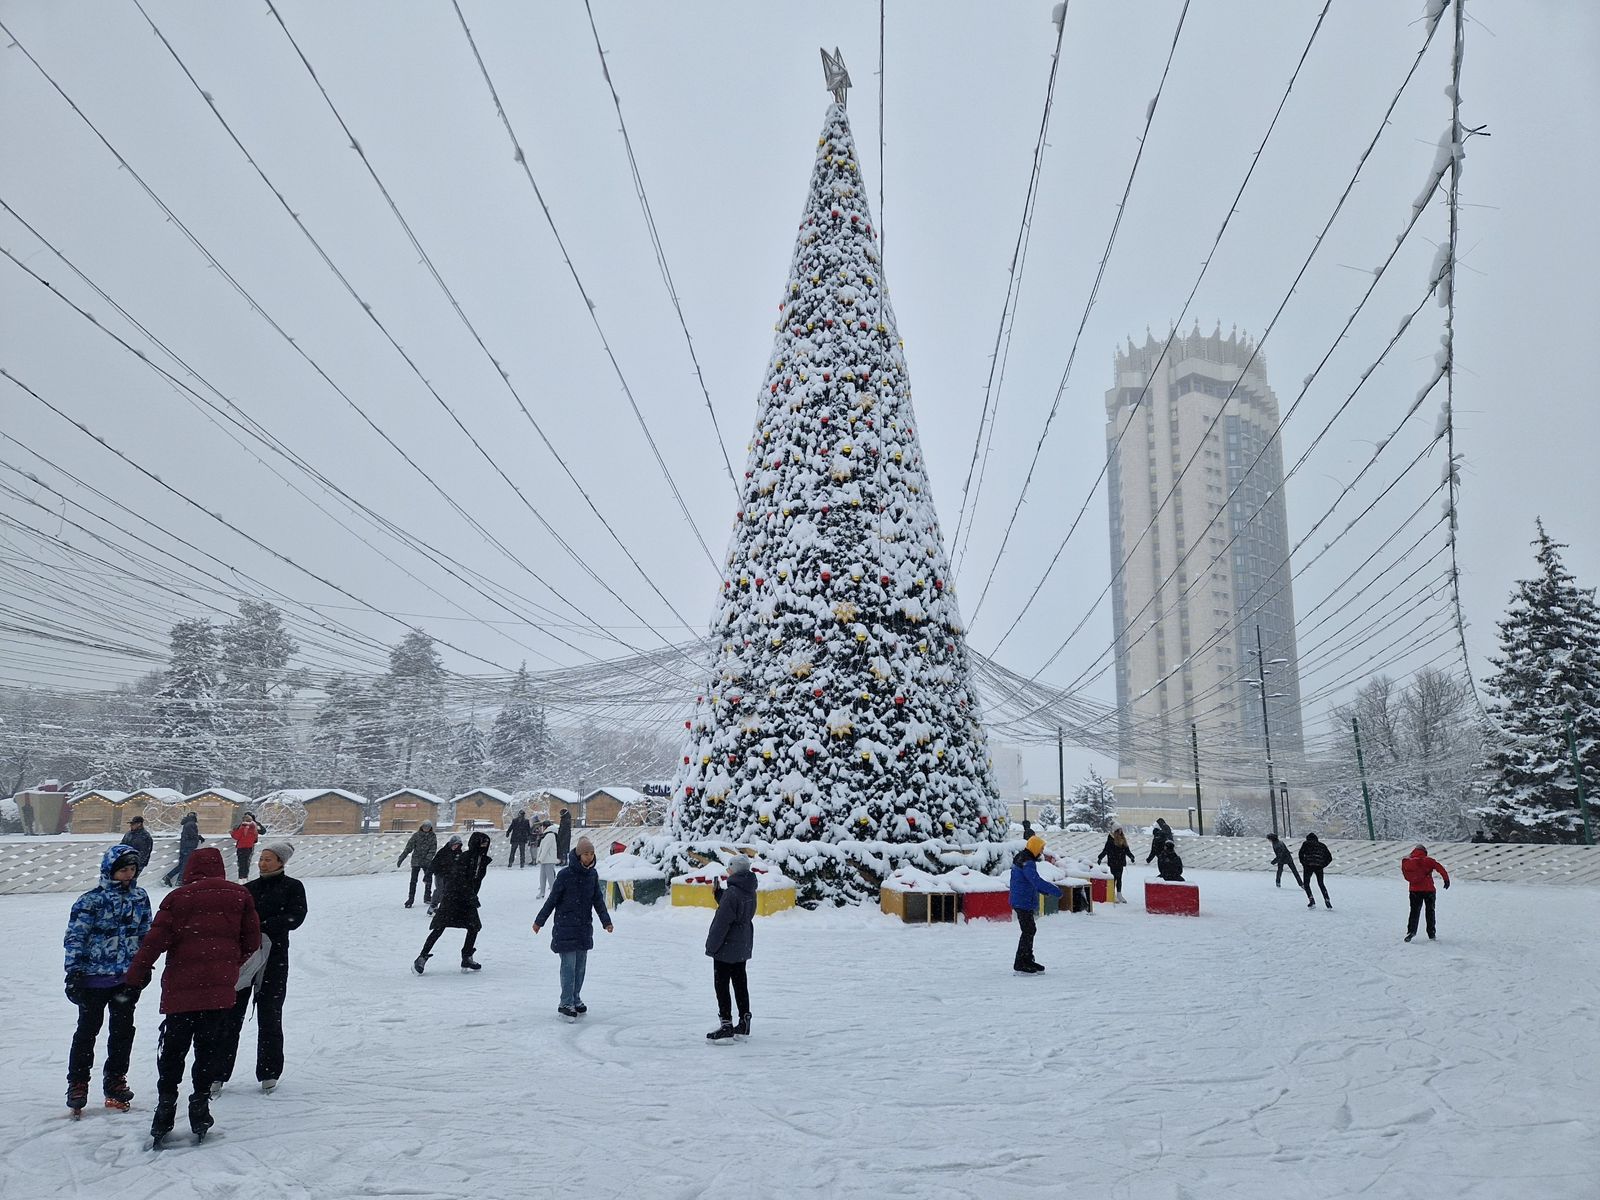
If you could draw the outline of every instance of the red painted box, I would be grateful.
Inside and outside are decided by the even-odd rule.
[[[1146,880],[1145,885],[1145,906],[1148,913],[1158,914],[1198,916],[1200,912],[1199,889],[1197,884],[1185,882],[1171,882],[1159,880]]]
[[[1091,877],[1090,882],[1092,899],[1094,903],[1115,903],[1115,889],[1113,880],[1109,878]]]
[[[1008,891],[975,891],[960,894],[961,913],[969,920],[980,919],[1006,921],[1012,920],[1012,911]]]

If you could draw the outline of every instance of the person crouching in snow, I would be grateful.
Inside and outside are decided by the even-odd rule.
[[[106,1014],[110,1012],[110,1028],[103,1080],[105,1107],[127,1112],[134,1097],[126,1078],[135,1034],[134,1015],[137,993],[122,982],[153,919],[148,894],[135,883],[140,867],[140,851],[124,843],[107,850],[102,860],[99,885],[74,901],[64,939],[67,998],[78,1007],[78,1022],[69,1053],[67,1104],[76,1117],[86,1105],[96,1042]]]
[[[720,1021],[719,1028],[705,1035],[714,1042],[749,1036],[751,1024],[746,965],[753,952],[753,920],[757,905],[757,882],[748,858],[741,854],[733,858],[727,868],[727,888],[721,889],[717,909],[707,934],[705,953],[714,960],[714,985]],[[736,1026],[732,1019],[732,1001],[737,998],[740,1018]]]
[[[459,928],[467,930],[460,957],[463,971],[476,971],[482,969],[474,957],[477,936],[482,926],[478,915],[480,887],[489,865],[490,835],[480,831],[471,834],[465,852],[461,852],[459,840],[452,837],[455,850],[448,844],[434,863],[436,876],[443,876],[444,889],[422,951],[414,961],[413,970],[422,975],[432,950],[446,928]]]
[[[1425,846],[1418,844],[1401,863],[1402,872],[1409,885],[1409,916],[1405,941],[1410,942],[1416,935],[1420,914],[1426,909],[1426,933],[1430,940],[1436,939],[1435,910],[1436,893],[1432,877],[1435,871],[1442,877],[1444,889],[1450,889],[1449,874],[1441,864],[1429,856]]]
[[[1164,881],[1175,882],[1183,882],[1183,863],[1176,850],[1175,841],[1170,839],[1163,844],[1157,859],[1158,876]]]
[[[221,851],[207,846],[194,851],[185,869],[182,885],[166,896],[124,979],[135,990],[149,984],[156,957],[168,955],[162,979],[161,1011],[164,1015],[158,1051],[158,1101],[150,1132],[157,1145],[173,1128],[180,1085],[191,1042],[195,1052],[188,1112],[192,1132],[202,1138],[213,1123],[209,1107],[211,1081],[218,1079],[220,1058],[225,1051],[241,966],[253,956],[260,944],[260,926],[253,899],[245,887],[227,880]]]
[[[561,997],[557,1012],[569,1019],[580,1017],[588,1011],[581,996],[586,970],[587,953],[593,946],[593,915],[598,915],[605,932],[613,933],[613,925],[605,903],[595,863],[596,857],[592,843],[586,836],[579,839],[569,856],[567,865],[558,872],[549,896],[531,926],[536,936],[553,911],[556,916],[550,949],[560,956]]]
[[[1034,959],[1034,944],[1039,894],[1061,896],[1061,889],[1040,877],[1037,871],[1037,862],[1042,858],[1045,847],[1044,839],[1036,835],[1027,840],[1024,848],[1014,858],[1010,878],[1010,902],[1019,923],[1020,933],[1014,963],[1014,971],[1024,974],[1041,973],[1046,969]]]

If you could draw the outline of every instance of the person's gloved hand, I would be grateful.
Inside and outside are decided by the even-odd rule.
[[[124,1005],[131,1005],[136,1003],[142,989],[124,983],[117,988],[112,996],[112,1003]]]
[[[72,1004],[77,1005],[82,1004],[82,976],[75,972],[68,972],[65,977],[64,992],[66,997]]]
[[[1449,890],[1450,886],[1450,881],[1446,880],[1443,885],[1445,890]]]

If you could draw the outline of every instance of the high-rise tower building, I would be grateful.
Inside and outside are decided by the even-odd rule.
[[[1245,337],[1196,330],[1167,346],[1151,337],[1116,354],[1116,385],[1106,392],[1110,532],[1121,774],[1130,777],[1189,778],[1191,724],[1197,728],[1202,749],[1202,778],[1237,783],[1266,778],[1259,689],[1244,682],[1255,677],[1257,626],[1267,661],[1268,714],[1274,759],[1283,765],[1301,758],[1303,743],[1281,444],[1272,437],[1279,420],[1278,402],[1267,382],[1264,361]]]

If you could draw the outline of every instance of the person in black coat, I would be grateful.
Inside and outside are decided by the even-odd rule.
[[[303,882],[284,873],[295,848],[288,841],[275,841],[261,847],[257,877],[244,884],[254,900],[264,939],[270,940],[270,950],[253,986],[241,987],[233,1010],[230,1035],[212,1091],[215,1095],[231,1077],[245,1018],[254,994],[258,1031],[255,1075],[264,1093],[276,1088],[284,1066],[282,1014],[288,988],[290,933],[302,925],[309,911]]]
[[[143,816],[134,814],[129,820],[129,828],[121,843],[135,850],[139,858],[139,868],[141,872],[146,869],[153,854],[153,838],[146,828]]]
[[[1313,876],[1320,889],[1326,906],[1331,910],[1331,902],[1322,874],[1332,861],[1331,850],[1312,832],[1307,834],[1298,852],[1298,857],[1304,872],[1304,888],[1308,897],[1308,907],[1315,908],[1315,901],[1311,888]]]
[[[752,1020],[748,993],[747,964],[753,953],[753,920],[757,905],[757,882],[748,858],[741,854],[733,858],[727,868],[727,888],[719,889],[718,906],[707,934],[705,953],[714,960],[714,985],[720,1020],[719,1028],[706,1035],[708,1040],[716,1042],[749,1035]],[[736,997],[739,1009],[739,1022],[734,1025],[732,1002]]]
[[[1152,840],[1150,850],[1146,860],[1147,863],[1158,858],[1162,845],[1173,840],[1174,836],[1170,827],[1163,818],[1158,818],[1152,830]]]
[[[1294,864],[1294,860],[1288,847],[1281,840],[1276,833],[1266,836],[1273,849],[1272,865],[1276,865],[1276,886],[1281,887],[1281,881],[1284,868],[1288,868],[1298,887],[1304,889],[1306,885],[1300,876]]]
[[[613,923],[604,902],[603,892],[595,865],[596,857],[592,843],[586,836],[579,839],[565,866],[559,871],[549,896],[531,926],[536,936],[553,911],[555,917],[551,949],[560,956],[561,999],[557,1012],[569,1019],[577,1019],[588,1011],[582,1000],[582,988],[585,976],[587,954],[593,947],[593,917],[597,915],[607,933],[613,932]]]
[[[532,838],[532,826],[524,811],[519,811],[508,827],[508,837],[510,848],[507,864],[508,868],[520,857],[520,867],[527,867],[528,845]]]
[[[471,834],[465,851],[461,850],[459,840],[453,838],[434,859],[435,876],[445,882],[438,901],[430,932],[421,953],[414,961],[413,970],[422,975],[433,948],[447,927],[467,930],[461,953],[462,970],[476,971],[482,968],[474,957],[477,936],[482,926],[478,915],[480,886],[489,866],[490,836],[480,831]]]
[[[177,862],[162,876],[162,883],[166,886],[172,887],[174,879],[182,880],[190,856],[201,844],[204,840],[199,831],[197,814],[190,812],[183,817],[180,828],[180,837]]]
[[[1097,863],[1105,861],[1111,871],[1114,880],[1117,903],[1127,903],[1123,894],[1123,874],[1126,864],[1133,859],[1135,853],[1129,845],[1123,828],[1119,825],[1114,827],[1108,836],[1105,845],[1096,860]]]
[[[1170,840],[1163,843],[1157,859],[1157,868],[1160,878],[1165,881],[1183,882],[1183,863],[1176,850],[1175,841]]]
[[[557,833],[557,853],[559,862],[566,863],[572,850],[572,819],[570,810],[563,808],[561,812]]]

